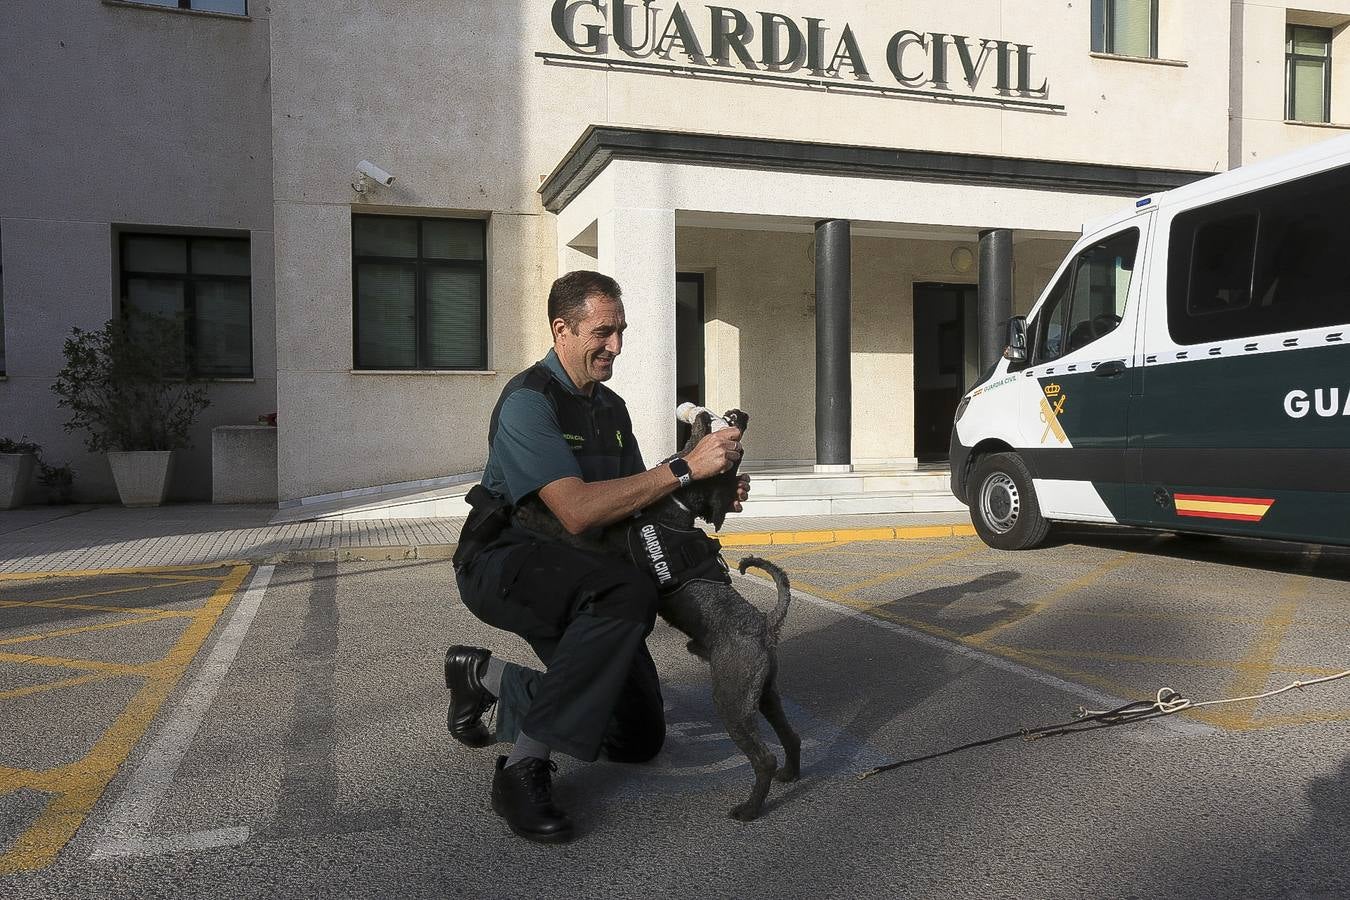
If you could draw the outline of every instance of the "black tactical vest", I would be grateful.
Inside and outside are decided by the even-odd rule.
[[[492,414],[488,438],[490,448],[496,436],[501,408],[511,394],[522,388],[536,391],[548,398],[556,413],[560,429],[581,470],[583,481],[592,482],[612,479],[636,472],[623,472],[624,449],[631,451],[635,445],[630,418],[623,400],[607,388],[604,400],[598,402],[594,396],[576,394],[566,389],[546,365],[539,363],[513,378],[504,390]]]

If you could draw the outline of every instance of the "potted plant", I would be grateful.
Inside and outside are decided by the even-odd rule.
[[[39,458],[38,462],[39,472],[38,481],[47,488],[47,504],[52,505],[61,505],[71,503],[74,470],[67,463],[60,466],[50,466]]]
[[[188,433],[196,417],[209,403],[205,388],[196,383],[187,372],[182,320],[129,311],[127,318],[108,321],[100,331],[74,330],[63,346],[66,364],[51,389],[61,398],[58,405],[71,410],[71,417],[64,427],[68,432],[83,431],[89,452],[106,452],[124,506],[158,506],[166,497],[173,464],[173,451],[189,447]]]
[[[0,509],[12,509],[23,505],[26,495],[26,489],[31,480],[40,445],[27,440],[26,436],[17,441],[7,438],[0,438]]]

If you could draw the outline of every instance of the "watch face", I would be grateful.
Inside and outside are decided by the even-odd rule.
[[[683,481],[691,477],[691,471],[687,462],[681,458],[677,458],[670,461],[669,465],[674,474]]]

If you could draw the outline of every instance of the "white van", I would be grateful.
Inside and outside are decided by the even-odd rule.
[[[1111,218],[1088,226],[1028,316],[1011,319],[1004,358],[961,399],[951,439],[952,491],[968,505],[978,534],[993,548],[1027,549],[1043,541],[1051,521],[1116,523],[1175,531],[1232,534],[1350,545],[1350,135],[1145,198]]]

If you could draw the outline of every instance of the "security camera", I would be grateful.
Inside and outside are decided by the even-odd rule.
[[[362,160],[358,165],[352,187],[357,193],[366,193],[371,180],[382,186],[390,186],[396,180],[394,176],[367,160]]]

